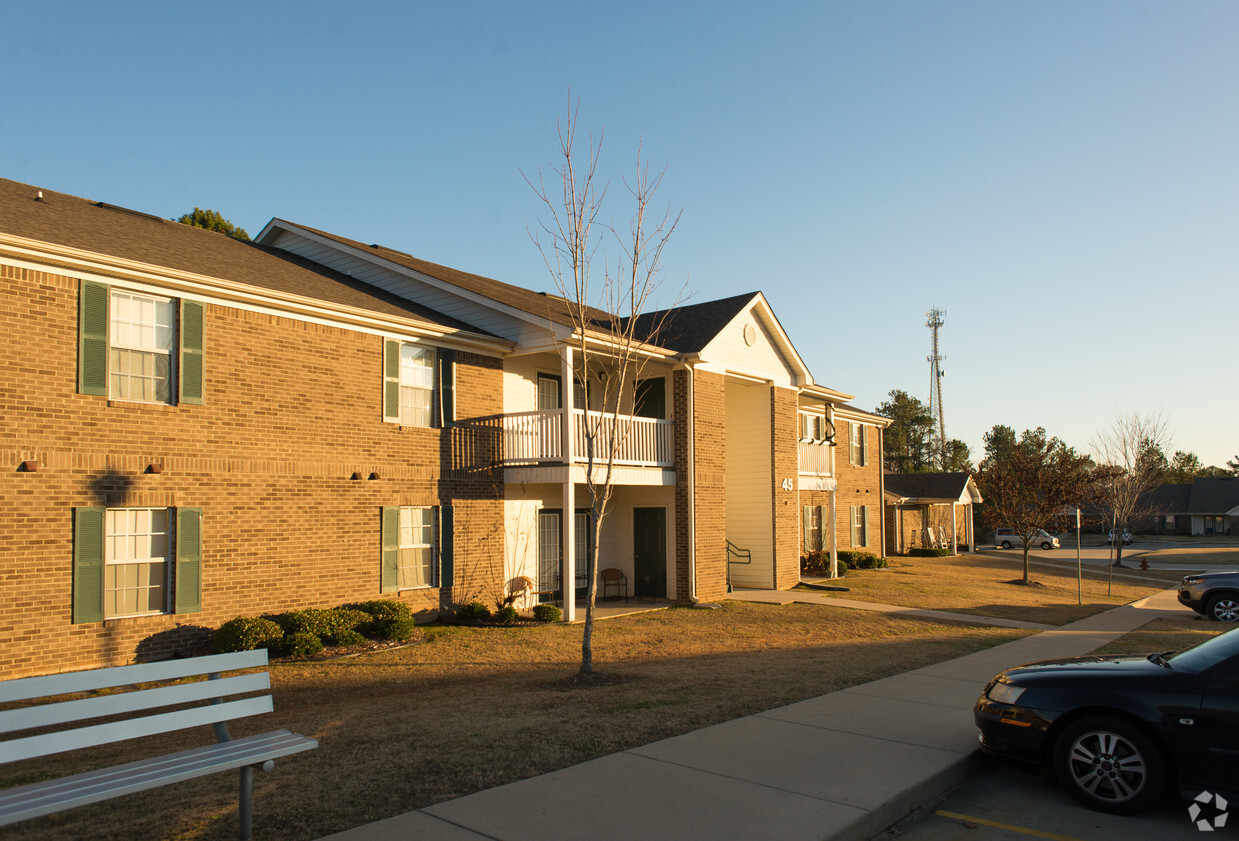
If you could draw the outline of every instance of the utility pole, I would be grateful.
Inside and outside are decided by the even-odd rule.
[[[942,378],[944,373],[939,365],[944,358],[939,351],[939,330],[944,324],[943,317],[947,312],[936,307],[926,311],[926,326],[930,328],[932,333],[931,354],[927,359],[930,363],[930,413],[936,426],[934,434],[934,449],[937,455],[940,470],[946,471],[947,461],[947,448],[948,440],[946,436],[944,414],[942,399]]]

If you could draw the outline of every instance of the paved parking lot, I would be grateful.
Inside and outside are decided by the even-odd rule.
[[[1239,815],[1229,815],[1235,822],[1206,834],[1195,827],[1188,815],[1189,805],[1169,796],[1153,810],[1134,816],[1117,816],[1091,811],[1076,803],[1048,774],[1041,776],[988,760],[982,771],[940,799],[918,811],[893,828],[874,837],[872,841],[1024,841],[1035,838],[1057,841],[1179,841],[1239,837]],[[1218,813],[1211,808],[1199,817],[1213,819]],[[1232,811],[1239,812],[1238,803]]]

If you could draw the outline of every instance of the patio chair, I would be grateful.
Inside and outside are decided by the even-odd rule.
[[[626,576],[621,570],[614,568],[603,569],[601,574],[603,585],[603,601],[607,601],[607,593],[611,587],[616,588],[618,597],[618,591],[622,588],[623,596],[625,603],[629,601],[628,581]]]

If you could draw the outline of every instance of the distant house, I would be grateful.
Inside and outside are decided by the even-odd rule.
[[[889,421],[846,405],[852,396],[816,382],[760,291],[674,309],[664,334],[644,336],[647,365],[639,378],[619,384],[619,406],[601,407],[595,389],[606,370],[586,370],[572,349],[581,337],[562,299],[276,218],[250,243],[131,210],[0,179],[0,504],[1,636],[7,641],[0,679],[158,658],[190,650],[232,617],[382,598],[403,601],[425,622],[474,599],[555,602],[569,621],[579,617],[589,582],[584,562],[591,535],[583,423],[601,421],[619,446],[611,508],[599,539],[599,568],[622,572],[639,599],[684,604],[722,599],[730,586],[785,589],[798,585],[802,547],[859,548],[883,555],[882,431]],[[586,337],[605,353],[609,337],[586,328]]]
[[[1205,536],[1230,534],[1232,525],[1239,521],[1239,477],[1199,477],[1189,484],[1171,484],[1159,486],[1151,490],[1147,497],[1152,513],[1152,523],[1141,524],[1142,530],[1146,529],[1162,534],[1172,534]]]
[[[974,553],[977,548],[973,506],[984,501],[973,477],[967,472],[942,473],[886,474],[884,498],[888,510],[887,523],[887,544],[892,554],[906,554],[910,548],[950,548],[955,555],[961,546]]]

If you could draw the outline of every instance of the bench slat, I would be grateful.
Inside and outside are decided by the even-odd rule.
[[[259,672],[212,680],[205,680],[189,683],[14,709],[0,712],[0,734],[136,711],[266,690],[270,688],[269,672]]]
[[[148,682],[154,682],[240,669],[265,667],[268,661],[267,649],[193,657],[148,663],[17,679],[0,682],[0,703],[4,703]]]
[[[260,764],[265,761],[316,748],[318,740],[281,730],[158,757],[11,789],[0,792],[0,826],[82,805],[230,769]]]
[[[10,762],[123,740],[266,713],[273,711],[273,703],[270,695],[256,697],[120,721],[94,725],[81,728],[14,739],[3,742],[3,750],[0,754],[0,763]]]

